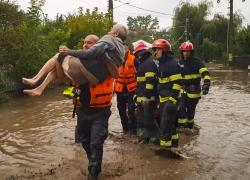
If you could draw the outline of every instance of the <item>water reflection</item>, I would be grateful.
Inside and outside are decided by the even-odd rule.
[[[197,140],[197,146],[193,147],[199,156],[199,160],[195,161],[197,169],[195,173],[197,179],[248,179],[250,172],[249,166],[250,158],[249,156],[250,152],[250,121],[250,93],[249,80],[250,75],[246,72],[228,72],[212,71],[213,85],[209,96],[203,97],[198,107],[198,112],[196,117],[197,121],[202,128],[199,138]]]
[[[226,179],[248,179],[250,176],[250,140],[250,111],[250,87],[249,85],[250,75],[246,72],[216,71],[211,71],[212,81],[212,86],[208,96],[202,97],[197,110],[196,121],[202,128],[199,136],[190,143],[189,147],[192,160],[181,162],[172,162],[173,165],[172,170],[179,168],[183,168],[190,172],[188,176],[180,176],[186,179]],[[37,168],[52,162],[61,157],[66,157],[70,158],[75,156],[74,143],[74,128],[76,122],[71,118],[72,108],[72,102],[64,98],[61,94],[62,90],[46,91],[46,95],[38,98],[19,97],[3,106],[0,107],[0,175],[5,174],[9,175],[14,173],[18,170],[27,167]],[[120,135],[121,129],[119,122],[119,117],[114,103],[112,109],[113,113],[110,122],[110,131],[114,136]],[[155,169],[166,171],[165,159],[152,158],[147,160],[154,161]],[[110,138],[105,145],[106,156],[111,156],[117,147]],[[136,148],[140,154],[140,148]]]
[[[226,72],[218,70],[214,70],[209,72],[211,73],[213,80],[213,84],[216,85],[222,85],[222,84],[228,88],[229,89],[242,90],[248,93],[250,92],[250,83],[249,85],[250,77],[250,73],[249,73],[245,71],[240,71],[236,72],[232,71]]]
[[[45,164],[50,161],[52,161],[59,155],[57,154],[68,156],[73,155],[72,146],[65,146],[72,142],[68,140],[72,137],[74,126],[74,122],[71,118],[71,101],[64,99],[61,95],[60,91],[48,91],[52,94],[47,94],[46,96],[35,98],[24,97],[18,98],[1,108],[0,148],[1,163],[0,170],[8,169],[13,170],[17,167],[21,166],[24,167],[38,167]]]

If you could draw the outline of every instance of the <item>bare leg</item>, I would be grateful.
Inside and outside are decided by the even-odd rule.
[[[90,73],[80,61],[79,59],[71,56],[66,56],[62,64],[62,68],[64,76],[68,77],[73,82],[78,84],[82,84],[89,83],[92,85],[94,85],[98,83],[99,81],[94,75]],[[57,72],[59,72],[58,70]]]
[[[25,84],[32,86],[36,85],[39,80],[44,76],[51,71],[56,67],[56,63],[58,63],[57,60],[58,54],[57,54],[54,56],[45,63],[45,64],[36,75],[32,78],[22,78],[22,82]]]
[[[63,69],[61,64],[60,63],[56,61],[55,65],[57,66],[54,69],[48,73],[45,79],[42,83],[42,84],[37,87],[37,88],[29,90],[25,90],[22,92],[30,96],[40,96],[43,92],[45,89],[51,82],[56,81],[59,83],[63,82],[67,82],[67,81],[72,78],[64,73],[64,69]],[[65,69],[65,73],[66,71],[68,69]],[[66,66],[65,68],[67,68]]]
[[[29,90],[23,90],[23,94],[24,93],[30,96],[40,96],[42,94],[44,90],[52,81],[56,80],[57,76],[56,78],[56,73],[54,69],[53,71],[49,72],[46,77],[42,84],[37,87],[37,88]]]
[[[40,84],[37,88],[29,90],[24,90],[23,93],[24,93],[31,96],[40,96],[43,92],[46,87],[53,81],[55,80],[59,82],[65,82],[70,79],[72,81],[75,79],[68,74],[69,66],[69,58],[66,57],[61,65],[55,58],[55,60],[54,69],[49,72],[47,76],[41,85]],[[86,75],[86,69],[81,69],[81,64],[72,64],[74,65],[73,69],[77,71],[79,71],[79,67],[80,69],[80,74],[77,74],[75,78],[77,79],[78,76],[84,76],[80,78],[83,79],[84,79],[84,83],[88,82],[88,79],[85,79],[85,75],[86,76],[92,81],[89,82],[94,82],[95,85],[98,81],[94,76],[90,74],[90,73]],[[78,62],[77,59],[76,62]],[[34,79],[36,77],[35,75]],[[72,66],[71,69],[72,70]],[[82,68],[84,68],[83,66]]]
[[[67,70],[68,72],[68,60],[67,55],[64,59],[63,63],[61,64],[58,62],[56,62],[55,66],[57,78],[60,80],[63,80],[61,81],[66,82],[64,81],[70,78],[70,79],[72,78],[68,75]]]

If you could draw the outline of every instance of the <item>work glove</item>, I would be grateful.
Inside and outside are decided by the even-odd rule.
[[[187,97],[186,93],[182,93],[180,97],[177,102],[177,109],[178,111],[184,107],[186,102],[186,97]]]
[[[207,95],[208,94],[210,85],[208,84],[203,84],[202,89],[202,91],[203,95]]]
[[[172,102],[174,101],[167,100],[169,101],[164,102],[164,106],[169,108],[172,109],[176,109],[176,105]]]
[[[149,99],[151,98],[143,97],[142,101],[142,105],[149,104],[151,100]]]

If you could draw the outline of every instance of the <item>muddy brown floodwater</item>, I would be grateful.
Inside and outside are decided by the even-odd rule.
[[[137,180],[165,179],[178,180],[186,179],[199,180],[204,179],[213,180],[217,179],[248,180],[250,175],[250,75],[246,72],[222,70],[211,70],[213,82],[209,95],[202,98],[198,106],[195,121],[201,128],[199,134],[195,136],[187,136],[182,133],[182,149],[189,158],[187,159],[180,159],[166,155],[165,153],[157,150],[148,145],[137,145],[135,139],[136,138],[122,135],[119,117],[114,103],[112,109],[113,113],[109,122],[109,128],[110,134],[105,143],[104,152],[103,169],[100,179]],[[86,179],[87,175],[87,165],[86,156],[82,149],[79,145],[74,144],[74,131],[76,120],[71,118],[72,108],[72,104],[70,100],[64,98],[61,94],[62,90],[48,90],[44,96],[36,98],[24,97],[18,97],[7,104],[0,107],[0,179],[40,179],[77,180]]]

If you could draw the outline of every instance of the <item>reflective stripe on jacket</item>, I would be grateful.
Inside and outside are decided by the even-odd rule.
[[[159,65],[158,82],[158,90],[160,102],[161,103],[168,101],[172,101],[175,105],[176,104],[180,94],[180,92],[182,88],[182,78],[180,68],[176,60],[171,57],[169,57],[165,59],[161,61],[160,61]]]
[[[181,59],[180,62],[181,66],[182,76],[184,80],[184,88],[187,94],[187,97],[190,98],[194,99],[202,97],[201,96],[201,79],[204,79],[204,83],[206,82],[210,84],[210,75],[206,67],[205,66],[199,59],[195,58],[190,58],[186,60]]]
[[[158,70],[157,67],[149,53],[149,56],[142,60],[138,68],[137,75],[137,88],[136,93],[137,99],[137,103],[139,103],[141,102],[143,98],[152,99],[150,100],[155,100],[157,96],[157,74]]]

